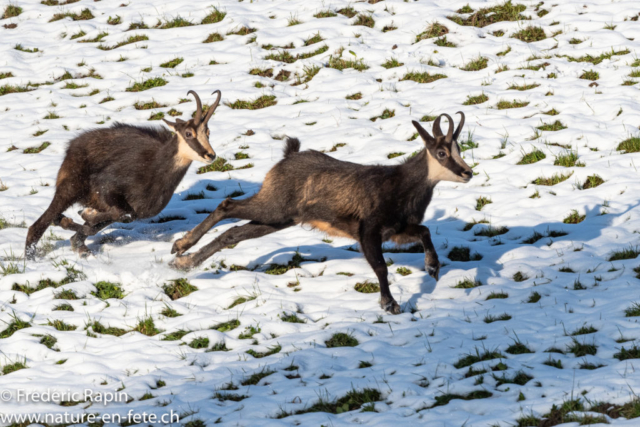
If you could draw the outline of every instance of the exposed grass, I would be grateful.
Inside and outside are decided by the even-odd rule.
[[[540,84],[535,83],[527,84],[517,85],[513,83],[509,85],[507,89],[510,90],[526,91],[540,86]]]
[[[357,13],[353,7],[350,6],[348,7],[337,10],[337,13],[341,14],[347,17],[348,18],[353,18]]]
[[[506,357],[498,351],[490,351],[485,349],[481,354],[479,350],[476,346],[475,353],[469,353],[458,360],[452,365],[457,369],[465,368],[479,362],[496,359],[502,359]]]
[[[251,355],[255,358],[263,358],[280,352],[282,348],[280,345],[276,345],[271,347],[267,351],[263,352],[256,352],[255,350],[251,349],[245,352]]]
[[[583,221],[586,217],[586,215],[580,215],[577,210],[572,210],[570,214],[566,217],[564,218],[563,223],[568,224],[577,224]]]
[[[192,339],[188,344],[188,346],[195,349],[199,349],[208,348],[209,344],[209,339],[206,337],[199,337]]]
[[[103,50],[112,50],[130,44],[142,41],[149,40],[146,35],[134,35],[127,38],[127,39],[112,46],[102,45],[102,44],[98,46],[98,49]],[[98,41],[95,38],[94,41]],[[107,35],[106,33],[103,34]],[[84,42],[86,41],[81,41]]]
[[[491,224],[490,226],[481,228],[474,233],[475,236],[480,236],[487,237],[491,238],[499,235],[506,234],[509,230],[506,226],[493,227]]]
[[[431,408],[435,407],[447,405],[450,401],[456,399],[467,400],[482,399],[491,397],[493,395],[491,392],[484,390],[477,390],[464,395],[452,394],[448,393],[434,396],[436,403]]]
[[[44,141],[40,146],[27,148],[23,150],[23,153],[28,154],[34,154],[39,153],[51,145],[51,143],[47,141]]]
[[[178,15],[174,18],[170,20],[166,19],[163,21],[158,20],[158,22],[155,26],[155,28],[162,29],[168,29],[175,28],[186,27],[194,25],[190,20],[185,19]]]
[[[375,402],[382,400],[382,395],[378,389],[365,388],[361,390],[352,389],[346,395],[335,400],[330,400],[322,395],[319,396],[319,400],[310,406],[295,412],[296,415],[317,412],[322,412],[335,414],[339,414],[360,409],[363,412],[375,412],[374,407]],[[282,410],[276,417],[283,418],[294,414]]]
[[[532,379],[534,378],[523,371],[519,370],[509,377],[508,378],[504,372],[501,377],[494,374],[492,374],[493,378],[497,381],[496,387],[505,384],[514,384],[522,386]],[[518,354],[517,352],[512,354]]]
[[[583,163],[578,161],[579,158],[577,152],[571,150],[556,157],[554,161],[554,165],[558,166],[571,167],[583,167],[586,165]]]
[[[86,326],[91,328],[94,333],[107,335],[120,336],[124,335],[127,331],[123,329],[115,327],[106,326],[102,325],[99,321],[93,321]]]
[[[4,86],[0,86],[0,96],[15,93],[27,92],[34,89],[31,89],[27,86],[5,85]]]
[[[374,283],[366,281],[365,282],[361,282],[356,284],[354,288],[357,292],[366,293],[376,293],[380,292],[380,288],[378,283]]]
[[[627,49],[616,51],[612,48],[611,52],[606,52],[601,54],[597,56],[587,55],[579,57],[572,57],[567,55],[563,56],[571,62],[588,62],[594,65],[600,64],[603,61],[611,58],[616,55],[625,55],[631,52]]]
[[[637,347],[635,343],[632,347],[627,350],[623,345],[619,352],[615,353],[613,357],[621,361],[625,360],[634,359],[640,359],[640,347]],[[638,414],[640,416],[640,410]]]
[[[449,32],[448,28],[436,21],[428,26],[425,30],[417,35],[415,41],[417,43],[423,40],[431,38],[439,37],[443,36]]]
[[[324,18],[336,17],[337,15],[335,12],[329,9],[324,9],[326,10],[322,10],[312,16],[319,19]]]
[[[79,13],[63,12],[65,13],[56,13],[48,22],[52,22],[60,20],[68,17],[75,21],[89,20],[94,18],[94,16],[88,8],[85,8]]]
[[[548,178],[544,177],[540,177],[531,182],[536,185],[551,186],[555,185],[564,181],[568,179],[574,172],[571,172],[567,174],[555,174]]]
[[[2,19],[6,19],[18,16],[22,13],[23,9],[21,7],[14,5],[9,4],[5,9],[2,15]]]
[[[361,13],[357,15],[355,20],[352,24],[352,25],[357,26],[365,26],[370,28],[374,28],[375,22],[371,14]]]
[[[640,152],[640,137],[631,137],[619,143],[617,147],[617,151],[624,151],[625,153],[629,153]],[[2,95],[2,89],[0,86],[0,95]]]
[[[487,68],[488,64],[488,58],[480,56],[477,58],[473,59],[463,66],[460,69],[464,71],[478,71]]]
[[[336,69],[342,71],[346,69],[352,68],[360,72],[368,69],[369,67],[362,58],[353,60],[349,59],[344,59],[339,56],[335,56],[331,55],[328,61],[325,66],[328,68]]]
[[[520,165],[532,164],[537,162],[546,158],[546,155],[540,150],[536,148],[534,150],[529,153],[525,154],[517,164]]]
[[[395,110],[393,110],[385,109],[382,113],[381,115],[373,117],[369,120],[374,121],[375,121],[378,119],[384,120],[387,119],[391,118],[395,116]]]
[[[386,60],[381,66],[387,69],[399,67],[405,64],[400,62],[395,58],[390,58]]]
[[[592,175],[587,177],[586,181],[583,183],[582,187],[583,191],[585,189],[594,188],[604,183],[605,182],[600,176],[596,174],[597,175]]]
[[[153,318],[149,316],[139,320],[138,323],[132,330],[140,333],[147,336],[152,336],[156,335],[162,331],[156,328]]]
[[[464,278],[464,279],[458,282],[453,288],[462,289],[469,289],[481,286],[483,286],[483,283],[478,280],[468,278]]]
[[[572,338],[572,342],[567,347],[567,351],[574,354],[575,357],[583,357],[587,355],[595,355],[597,352],[597,346],[593,343],[589,344],[585,342],[580,343],[576,338]]]
[[[469,95],[467,96],[467,100],[462,104],[464,105],[475,105],[483,103],[489,100],[489,97],[483,93],[482,94],[475,96]]]
[[[476,199],[476,205],[475,209],[478,211],[480,211],[487,205],[493,203],[491,199],[490,199],[486,197],[482,196]]]
[[[226,34],[229,35],[237,35],[244,36],[253,33],[258,30],[254,29],[256,28],[246,27],[241,27],[241,28],[235,31],[230,31]]]
[[[329,340],[325,341],[325,345],[329,348],[340,347],[355,347],[360,343],[354,337],[348,334],[344,333],[334,333]]]
[[[243,386],[256,385],[264,378],[276,372],[275,370],[272,370],[265,367],[259,372],[253,374],[249,377],[247,378],[241,383]]]
[[[580,79],[591,80],[589,81],[594,81],[599,79],[599,73],[593,70],[586,70],[580,75]]]
[[[209,172],[226,172],[234,169],[234,166],[227,162],[227,160],[221,157],[217,157],[211,164],[198,168],[197,174],[201,174]]]
[[[457,47],[457,45],[447,39],[447,36],[443,36],[435,40],[434,43],[436,46],[453,48]]]
[[[26,364],[26,360],[25,358],[24,362],[19,361],[5,365],[2,368],[2,373],[4,376],[22,369],[26,369],[28,368]]]
[[[483,320],[486,323],[492,323],[498,321],[506,321],[511,319],[512,318],[509,314],[505,313],[502,314],[497,316],[491,315],[486,315]]]
[[[540,41],[546,39],[546,35],[544,31],[541,27],[535,26],[530,25],[513,34],[511,37],[528,43],[533,42]]]
[[[8,338],[9,337],[19,330],[31,327],[31,323],[20,320],[14,312],[11,316],[12,320],[11,322],[7,323],[7,327],[0,333],[0,339]]]
[[[269,107],[277,104],[276,96],[272,95],[263,95],[258,98],[252,101],[241,100],[237,100],[232,103],[227,102],[224,104],[233,109],[242,109],[255,110]]]
[[[264,57],[265,60],[273,60],[286,63],[293,63],[300,59],[305,59],[324,53],[330,48],[326,45],[320,47],[314,51],[302,54],[298,54],[294,56],[286,50],[282,50],[278,52],[271,53]],[[344,68],[349,68],[348,66]]]
[[[217,324],[211,327],[210,329],[216,330],[223,333],[235,329],[240,326],[240,321],[236,319],[234,319],[229,321]]]
[[[128,92],[138,92],[148,90],[156,87],[160,87],[165,85],[169,82],[160,77],[154,78],[135,83],[131,86],[125,89]]]
[[[497,299],[504,299],[508,298],[509,295],[503,291],[499,291],[499,292],[492,291],[487,297],[486,300]]]
[[[164,63],[160,64],[160,67],[165,68],[174,68],[178,65],[184,61],[184,59],[180,57],[178,57]]]
[[[306,320],[304,319],[299,318],[296,313],[292,313],[288,314],[284,312],[280,315],[279,314],[280,319],[284,322],[293,323],[306,323]]]
[[[406,73],[399,81],[404,81],[409,80],[414,81],[418,83],[430,83],[443,78],[447,78],[447,76],[442,74],[430,74],[427,72],[420,72],[412,71]]]
[[[527,302],[528,303],[536,303],[541,299],[541,295],[539,292],[535,291],[529,295]]]
[[[214,6],[212,9],[211,13],[208,14],[201,22],[201,24],[212,24],[220,22],[224,19],[227,13],[226,12],[221,10]]]
[[[179,279],[175,279],[164,285],[163,284],[163,289],[166,295],[167,295],[173,300],[175,300],[186,296],[198,290],[197,286],[191,285],[184,277]]]
[[[631,306],[624,310],[625,316],[626,317],[636,317],[640,316],[640,303],[633,303]]]
[[[525,107],[530,104],[529,103],[528,101],[520,101],[516,100],[510,101],[505,100],[501,100],[496,104],[496,108],[500,110],[506,109],[519,108]]]
[[[611,253],[607,260],[612,261],[630,259],[635,259],[640,253],[640,249],[636,246],[629,246],[628,248],[620,249],[622,250],[617,250]]]
[[[218,32],[214,32],[214,33],[209,34],[205,40],[204,39],[203,43],[208,43],[219,42],[224,40],[224,37],[220,34]]]
[[[119,283],[115,283],[104,281],[99,282],[95,283],[96,291],[92,291],[91,294],[103,300],[114,298],[117,299],[123,299],[124,295]]]
[[[506,21],[517,21],[531,19],[521,14],[526,8],[526,6],[521,4],[512,4],[511,0],[509,0],[504,3],[493,7],[479,9],[478,11],[467,17],[463,17],[454,15],[446,17],[459,25],[480,27],[481,28],[497,22]]]

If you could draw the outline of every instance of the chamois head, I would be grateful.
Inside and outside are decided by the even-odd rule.
[[[431,181],[440,181],[467,182],[472,178],[473,174],[471,169],[460,156],[461,151],[457,141],[465,121],[464,113],[458,112],[461,116],[461,120],[455,132],[452,118],[446,114],[442,114],[434,121],[433,128],[433,137],[416,121],[411,121],[418,131],[425,144],[428,164],[428,176]],[[449,125],[448,131],[445,136],[440,127],[440,122],[443,115],[448,119]]]
[[[188,162],[196,160],[206,163],[210,163],[215,160],[216,155],[209,142],[209,135],[208,122],[219,103],[221,98],[221,92],[218,90],[212,93],[218,93],[217,99],[203,117],[202,105],[199,97],[196,92],[190,90],[187,94],[192,94],[195,98],[197,105],[197,110],[194,117],[187,121],[182,120],[178,118],[175,122],[171,122],[165,119],[162,119],[177,135],[179,147],[178,154],[181,162]]]

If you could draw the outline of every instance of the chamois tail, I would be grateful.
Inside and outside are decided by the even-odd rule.
[[[289,157],[292,153],[296,153],[300,151],[300,141],[296,138],[287,138],[286,143],[284,150],[284,156],[285,158]]]

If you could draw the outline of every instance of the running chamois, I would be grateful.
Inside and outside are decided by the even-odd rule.
[[[461,119],[455,132],[452,118],[446,114],[440,115],[433,123],[433,137],[416,121],[412,122],[425,143],[425,148],[402,164],[392,166],[364,165],[338,160],[314,150],[300,152],[300,141],[288,137],[284,151],[284,158],[269,171],[259,192],[252,197],[242,200],[226,199],[200,224],[174,243],[172,253],[179,254],[172,263],[175,268],[186,269],[200,264],[214,253],[241,241],[266,235],[299,224],[306,224],[332,235],[352,238],[359,242],[361,250],[377,276],[380,286],[382,308],[393,314],[401,313],[401,309],[390,293],[385,260],[383,256],[382,243],[390,240],[398,244],[421,242],[425,253],[425,270],[438,281],[440,264],[427,227],[421,224],[427,207],[432,199],[433,190],[439,181],[468,182],[473,176],[472,169],[462,160],[457,140],[465,121],[465,115],[460,111]],[[231,218],[250,220],[247,224],[231,228],[195,253],[182,255],[218,222]],[[449,127],[446,135],[441,131],[440,122],[443,116],[448,119]]]
[[[57,176],[55,195],[49,207],[35,223],[29,228],[25,248],[26,259],[33,260],[36,255],[36,245],[51,223],[76,233],[71,239],[72,249],[83,257],[91,254],[85,243],[85,239],[115,222],[127,223],[136,220],[155,216],[167,205],[191,163],[196,160],[206,163],[214,162],[216,155],[209,142],[208,122],[220,102],[221,92],[216,90],[217,99],[204,115],[200,98],[194,91],[188,91],[195,97],[197,108],[194,117],[187,121],[179,119],[174,122],[162,119],[175,133],[161,127],[145,127],[116,123],[109,128],[86,131],[70,141],[66,154]],[[80,214],[85,223],[80,226],[62,213],[76,202],[85,207]]]

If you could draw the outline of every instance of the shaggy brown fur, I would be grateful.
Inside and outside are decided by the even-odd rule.
[[[217,100],[203,119],[201,102],[196,92],[188,91],[196,97],[197,109],[195,117],[188,121],[179,120],[175,123],[165,120],[166,124],[174,130],[175,134],[163,128],[154,128],[115,123],[112,127],[84,132],[70,142],[65,157],[58,173],[55,195],[49,207],[29,229],[25,247],[26,259],[35,259],[37,242],[51,223],[76,232],[71,241],[73,249],[83,255],[90,253],[84,242],[87,236],[93,235],[113,222],[127,222],[156,215],[167,205],[175,189],[184,176],[193,159],[208,163],[212,162],[216,156],[208,140],[209,132],[207,123],[220,100],[221,95],[219,91]],[[87,208],[80,213],[86,224],[80,225],[61,214],[75,202]]]
[[[242,200],[226,199],[200,224],[173,245],[172,252],[179,254],[172,264],[178,268],[189,268],[198,265],[217,251],[246,239],[259,237],[298,224],[306,224],[337,235],[351,237],[359,242],[362,252],[379,279],[381,294],[381,306],[392,313],[399,314],[400,308],[390,293],[387,276],[387,268],[382,251],[382,242],[392,240],[403,243],[422,242],[425,252],[425,266],[428,273],[438,279],[440,264],[427,227],[421,225],[425,211],[432,197],[433,189],[440,180],[467,182],[472,178],[472,171],[461,158],[457,139],[464,123],[464,114],[454,134],[452,118],[445,114],[449,121],[448,135],[442,135],[439,116],[433,126],[434,138],[417,122],[413,122],[427,146],[415,156],[396,166],[364,165],[337,160],[325,154],[312,150],[301,152],[298,139],[287,139],[283,159],[270,170],[260,191],[252,197]],[[195,253],[183,256],[215,223],[228,218],[251,220],[248,224],[232,228]]]

